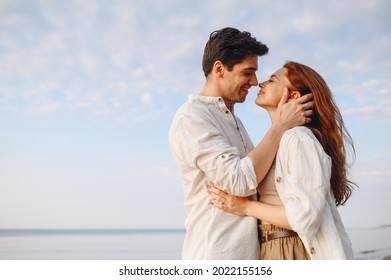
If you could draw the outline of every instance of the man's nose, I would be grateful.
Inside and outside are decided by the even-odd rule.
[[[254,86],[258,85],[258,81],[256,77],[254,77],[254,78],[250,80],[250,84],[253,86]]]

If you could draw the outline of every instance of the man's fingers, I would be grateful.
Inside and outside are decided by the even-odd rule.
[[[289,92],[287,88],[284,88],[283,94],[281,99],[279,103],[280,105],[283,104],[287,103],[289,96]]]
[[[303,104],[313,99],[313,94],[311,93],[307,93],[309,94],[306,94],[300,97],[298,100],[301,104]]]
[[[309,117],[313,115],[313,110],[309,109],[310,110],[305,110],[303,113],[303,114],[305,117]]]
[[[314,103],[313,101],[309,101],[303,104],[302,105],[303,110],[311,110],[313,107]]]

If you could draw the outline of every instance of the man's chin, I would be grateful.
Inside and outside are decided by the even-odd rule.
[[[235,103],[241,103],[245,102],[246,98],[247,97],[244,97],[242,98]]]

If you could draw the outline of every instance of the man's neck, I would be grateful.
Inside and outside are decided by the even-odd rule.
[[[234,112],[234,108],[235,102],[234,102],[223,97],[220,88],[214,83],[210,83],[206,82],[203,87],[200,93],[198,94],[201,96],[220,97],[222,97],[224,101],[226,106],[231,112],[232,113]]]

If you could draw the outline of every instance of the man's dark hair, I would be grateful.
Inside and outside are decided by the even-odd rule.
[[[212,70],[214,63],[219,60],[231,71],[235,64],[239,63],[250,56],[256,55],[261,56],[267,54],[269,49],[266,45],[261,43],[251,36],[251,33],[244,31],[243,32],[231,27],[227,27],[220,30],[215,31],[211,33],[208,41],[205,46],[202,65],[205,76],[206,78]]]

